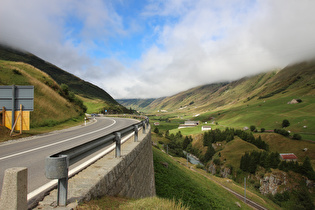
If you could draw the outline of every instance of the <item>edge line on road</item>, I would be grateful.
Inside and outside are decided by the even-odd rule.
[[[20,155],[31,152],[45,148],[56,145],[69,141],[70,141],[77,138],[92,134],[93,133],[98,132],[102,130],[106,129],[114,125],[115,123],[116,125],[116,121],[113,119],[109,119],[114,121],[113,123],[103,128],[99,129],[98,130],[87,133],[77,136],[67,139],[57,142],[47,145],[39,147],[29,150],[25,151],[10,155],[2,157],[1,159],[0,157],[0,161],[3,160]]]

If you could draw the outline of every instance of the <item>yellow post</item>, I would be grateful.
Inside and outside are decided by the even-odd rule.
[[[22,104],[20,104],[20,134],[22,134],[23,120],[23,113],[22,109],[22,107],[23,109]]]

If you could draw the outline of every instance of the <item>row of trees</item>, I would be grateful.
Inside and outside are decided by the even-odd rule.
[[[269,145],[261,139],[261,135],[257,138],[255,138],[253,134],[251,132],[247,132],[239,129],[237,130],[229,128],[227,128],[223,131],[222,131],[218,129],[209,131],[204,133],[203,140],[203,145],[206,146],[210,146],[212,143],[224,141],[226,140],[228,142],[234,139],[235,134],[243,140],[255,145],[256,146],[261,149],[263,149],[267,151],[269,150]]]
[[[269,145],[261,139],[261,136],[260,136],[257,138],[255,138],[253,134],[251,132],[247,132],[239,129],[235,131],[235,135],[236,135],[241,138],[241,139],[250,143],[256,146],[261,149],[263,149],[267,151],[269,151]]]
[[[262,152],[254,151],[250,153],[246,152],[241,158],[240,167],[241,170],[254,174],[256,171],[258,166],[260,166],[267,169],[272,168],[278,168],[278,166],[281,161],[279,155],[279,153],[275,152],[267,153],[269,152],[264,151]]]
[[[210,146],[212,143],[225,141],[226,140],[228,142],[234,139],[234,129],[227,128],[223,131],[222,131],[218,129],[208,131],[204,133],[203,138],[203,145],[206,146]]]
[[[254,175],[259,165],[260,166],[264,168],[268,169],[272,168],[275,169],[277,168],[286,172],[291,171],[301,174],[312,180],[315,180],[315,174],[314,169],[313,169],[309,158],[307,156],[304,160],[302,164],[300,164],[297,162],[289,161],[291,162],[282,161],[280,160],[280,156],[278,152],[273,152],[269,153],[265,151],[262,152],[254,151],[250,153],[246,152],[241,158],[240,165],[240,169],[246,172],[253,173]]]

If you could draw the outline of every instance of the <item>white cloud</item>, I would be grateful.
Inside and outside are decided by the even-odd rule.
[[[256,0],[240,0],[236,1],[228,0],[191,0],[151,1],[142,8],[136,8],[139,14],[130,17],[121,12],[129,9],[117,7],[139,6],[129,2],[74,0],[49,0],[45,1],[37,0],[20,1],[16,0],[3,0],[0,9],[0,42],[9,44],[29,51],[48,61],[101,87],[115,98],[157,97],[171,95],[195,86],[226,80],[232,80],[264,71],[277,67],[282,67],[290,63],[311,57],[315,57],[315,17],[312,13],[315,9],[315,1],[309,0]],[[123,41],[126,37],[131,39],[136,35],[143,33],[141,45],[144,50],[140,59],[132,61],[128,58],[124,58],[125,52]],[[117,42],[117,50],[113,53],[108,46],[113,41]],[[152,30],[149,34],[146,27]]]

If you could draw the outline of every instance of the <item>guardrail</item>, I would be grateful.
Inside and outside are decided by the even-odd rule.
[[[149,124],[149,119],[145,117],[145,119],[128,127],[111,133],[103,136],[96,139],[75,147],[58,153],[50,156],[46,158],[45,169],[45,174],[48,179],[58,179],[57,196],[57,206],[67,206],[68,182],[68,171],[69,165],[71,165],[75,162],[77,158],[83,155],[92,151],[100,150],[110,142],[116,142],[115,157],[121,157],[121,140],[124,136],[128,135],[134,131],[134,141],[137,142],[139,129],[142,127],[144,133],[146,132],[146,128]]]

